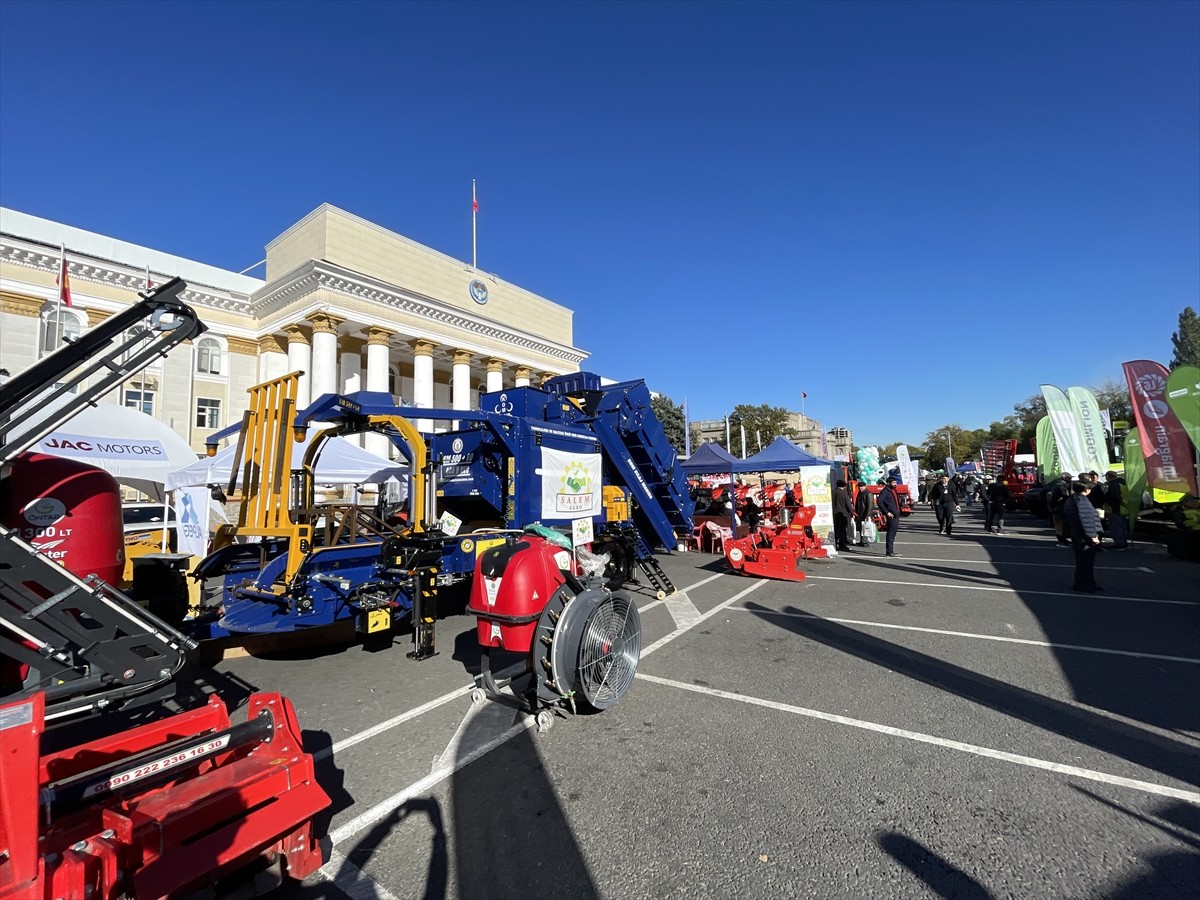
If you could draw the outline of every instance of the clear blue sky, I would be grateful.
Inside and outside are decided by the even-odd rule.
[[[325,201],[457,257],[471,259],[470,181],[479,183],[479,266],[575,310],[575,343],[593,354],[584,367],[618,378],[639,378],[689,407],[693,418],[718,418],[741,401],[804,408],[828,427],[849,426],[860,443],[920,440],[941,423],[984,428],[1047,382],[1067,386],[1120,378],[1120,362],[1143,357],[1167,362],[1179,313],[1200,291],[1200,3],[895,3],[24,3],[0,3],[0,204],[237,271],[261,259],[266,241]]]

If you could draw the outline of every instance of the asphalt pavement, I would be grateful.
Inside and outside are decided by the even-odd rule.
[[[1200,567],[1170,558],[1157,543],[1099,554],[1095,573],[1103,594],[1073,593],[1071,551],[1057,547],[1046,522],[1015,513],[1005,535],[984,534],[979,508],[964,507],[953,539],[938,535],[931,511],[921,508],[901,523],[896,559],[885,558],[881,543],[803,565],[808,580],[797,584],[737,576],[715,554],[672,554],[659,560],[680,592],[664,602],[636,587],[644,634],[638,679],[620,704],[600,714],[560,717],[544,732],[513,705],[492,701],[473,706],[468,692],[479,661],[472,619],[456,615],[438,623],[439,656],[420,664],[406,659],[407,636],[378,651],[353,645],[226,660],[212,673],[228,700],[258,689],[280,691],[291,699],[333,805],[320,823],[328,835],[329,861],[319,874],[282,890],[282,897],[314,898],[756,898],[1195,898],[1200,875]]]

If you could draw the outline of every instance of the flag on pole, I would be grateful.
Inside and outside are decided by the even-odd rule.
[[[804,393],[802,390],[802,399],[806,399],[807,395],[805,391]]]
[[[59,303],[71,308],[73,305],[69,277],[68,265],[65,255],[65,246],[61,250],[61,255],[60,272],[56,280],[59,287]]]
[[[154,283],[151,278],[150,273],[149,266],[147,262],[145,273],[146,290],[149,291],[153,289]]]

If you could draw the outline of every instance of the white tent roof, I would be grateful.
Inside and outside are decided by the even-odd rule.
[[[406,479],[409,466],[388,460],[363,449],[340,436],[326,441],[317,460],[316,481],[322,484],[381,484],[392,477]],[[231,445],[218,452],[214,457],[202,459],[171,473],[167,480],[167,489],[228,483],[236,446]],[[313,436],[311,430],[305,443],[292,446],[292,466],[297,467]]]
[[[164,483],[169,473],[196,460],[197,454],[180,435],[164,423],[138,410],[98,400],[94,405],[85,408],[30,448],[31,452],[40,452],[77,460],[107,471],[120,483],[134,488],[157,500],[162,500]],[[49,415],[49,409],[44,407],[30,416],[35,421]]]

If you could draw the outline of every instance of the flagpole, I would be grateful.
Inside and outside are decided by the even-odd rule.
[[[472,267],[477,269],[477,227],[476,223],[478,207],[476,192],[476,180],[472,178],[472,229],[473,251],[473,258]]]
[[[684,404],[685,434],[685,457],[690,457],[691,453],[690,436],[690,426],[687,397],[685,396]]]
[[[56,318],[56,337],[54,346],[51,351],[57,350],[62,345],[62,319],[63,297],[62,279],[66,271],[65,248],[65,243],[60,243],[60,271],[58,280],[59,284]]]

